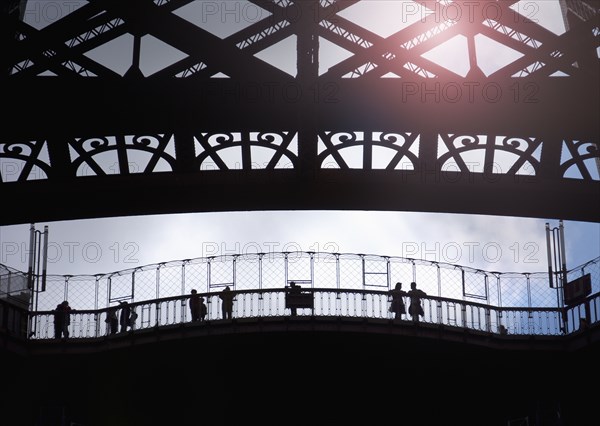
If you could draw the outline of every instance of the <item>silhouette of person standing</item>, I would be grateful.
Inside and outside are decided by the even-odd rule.
[[[54,336],[56,339],[60,339],[62,335],[63,325],[63,320],[62,303],[61,303],[56,306],[56,307],[53,312],[54,312]]]
[[[196,290],[192,288],[191,293],[190,300],[190,304],[191,320],[194,321],[198,321],[200,318],[200,297]]]
[[[229,286],[226,286],[219,296],[222,301],[222,313],[223,319],[232,319],[233,301],[234,297]]]
[[[199,298],[199,303],[200,321],[204,321],[207,314],[207,306],[204,302],[204,298],[202,297]]]
[[[408,291],[408,296],[410,297],[410,301],[409,312],[412,317],[413,321],[419,322],[419,316],[424,316],[423,308],[420,301],[421,297],[427,296],[425,292],[421,290],[416,288],[416,283],[411,281],[411,290]]]
[[[61,331],[62,337],[67,338],[69,337],[70,316],[72,309],[69,305],[68,300],[61,303],[60,307],[61,321],[60,319]]]
[[[105,321],[108,325],[110,335],[111,334],[116,334],[118,330],[118,319],[116,313],[116,308],[112,307],[107,312],[107,316]]]
[[[389,310],[394,313],[396,319],[401,319],[402,315],[406,313],[406,310],[403,298],[407,293],[401,290],[402,284],[399,282],[397,282],[394,289],[389,291],[392,299],[391,304]]]
[[[120,331],[122,332],[126,332],[130,321],[130,307],[127,301],[123,301],[125,302],[121,302],[120,323],[121,328]]]

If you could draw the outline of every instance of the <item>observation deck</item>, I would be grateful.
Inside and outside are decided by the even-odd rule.
[[[281,386],[289,387],[285,394],[300,399],[306,382],[312,405],[297,417],[310,422],[318,412],[335,413],[337,420],[383,421],[389,416],[385,410],[364,412],[336,411],[336,401],[357,398],[368,407],[397,403],[397,393],[388,394],[388,375],[402,381],[397,387],[403,401],[419,412],[406,412],[404,419],[415,424],[439,425],[460,422],[470,425],[499,425],[534,415],[556,420],[547,413],[559,408],[566,425],[592,425],[594,417],[581,404],[590,407],[592,395],[575,391],[558,395],[555,389],[576,388],[597,381],[596,365],[600,339],[600,257],[567,272],[570,280],[590,274],[592,291],[590,295],[567,307],[556,306],[558,288],[550,288],[547,273],[503,273],[423,260],[359,254],[290,252],[230,255],[167,262],[106,274],[87,276],[48,276],[45,288],[35,279],[34,311],[18,306],[18,295],[27,290],[27,275],[3,266],[0,288],[12,290],[0,300],[0,339],[3,359],[14,367],[6,375],[14,379],[13,390],[23,389],[27,382],[35,383],[42,396],[57,388],[63,395],[48,397],[85,425],[107,425],[124,418],[132,425],[156,425],[171,421],[192,425],[197,420],[195,392],[183,391],[198,382],[219,390],[202,394],[204,403],[218,411],[228,407],[222,395],[231,386],[246,389],[244,397],[236,400],[241,410],[251,411],[266,400],[277,402],[280,416],[294,409],[294,403],[280,394]],[[424,311],[417,321],[408,313],[397,319],[390,311],[391,289],[398,280],[408,285],[413,280],[426,294],[419,298]],[[485,392],[450,393],[435,397],[436,405],[451,412],[421,413],[440,386],[437,380],[467,382],[467,388],[485,386]],[[72,307],[67,338],[55,338],[56,304],[68,298]],[[114,401],[103,389],[113,383],[145,389],[135,401]],[[112,334],[106,319],[112,309],[119,318],[125,300],[130,314],[138,314],[126,328]],[[285,301],[293,281],[312,302],[292,313]],[[207,306],[206,316],[201,321],[191,321],[189,301],[194,288]],[[33,407],[51,418],[52,406],[45,397],[35,396],[27,403],[11,396],[14,406]],[[229,285],[234,296],[232,318],[224,320],[220,293]],[[466,412],[451,411],[466,398],[471,404]],[[23,420],[23,414],[11,406],[6,417]],[[158,406],[180,407],[177,411],[146,408],[149,401]],[[175,385],[179,390],[170,396],[161,391]],[[413,368],[419,369],[419,382],[409,386],[414,377]],[[507,386],[515,400],[502,399]],[[370,394],[361,393],[372,386],[383,390]],[[66,382],[52,383],[58,371]],[[337,391],[335,398],[324,390],[328,385]],[[407,312],[411,303],[409,294],[403,296]],[[217,412],[209,412],[205,419],[219,418]],[[570,374],[556,374],[556,368],[569,370]],[[100,387],[90,386],[89,381],[100,383]]]

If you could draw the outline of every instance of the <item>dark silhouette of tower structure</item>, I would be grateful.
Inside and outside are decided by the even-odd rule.
[[[203,14],[244,13],[242,9],[218,9],[237,2],[193,2],[189,0],[93,0],[40,29],[25,22],[25,2],[4,1],[1,20],[3,127],[0,142],[0,225],[129,215],[211,211],[355,209],[463,213],[600,221],[600,182],[589,164],[599,158],[598,2],[566,1],[568,30],[559,36],[515,9],[518,1],[413,1],[398,17],[396,31],[387,35],[347,14],[371,0],[252,0],[243,3],[256,12],[243,28],[225,36],[187,18],[194,5],[217,5]],[[529,412],[529,407],[554,407],[558,397],[573,426],[590,421],[591,396],[576,391],[588,379],[598,380],[597,369],[564,371],[568,365],[594,366],[597,361],[597,344],[566,355],[550,344],[544,352],[485,351],[459,342],[448,344],[413,336],[391,342],[380,335],[315,333],[308,330],[295,334],[217,336],[146,346],[131,345],[130,349],[77,356],[30,357],[7,350],[12,340],[3,336],[3,362],[11,367],[6,383],[15,384],[2,412],[14,424],[55,424],[66,416],[87,425],[130,424],[198,424],[198,409],[183,409],[201,400],[207,411],[253,413],[267,401],[307,422],[324,412],[343,420],[385,421],[399,400],[404,402],[406,419],[418,424],[423,413],[437,414],[437,424],[503,424]],[[426,54],[456,39],[462,44],[468,72],[442,66]],[[517,53],[516,58],[488,70],[480,59],[482,38]],[[292,39],[295,71],[287,72],[266,54]],[[105,47],[126,48],[127,67],[115,68],[98,53]],[[157,45],[179,52],[177,59],[148,72]],[[403,382],[412,370],[422,378],[404,392],[389,396],[390,376]],[[347,51],[345,58],[326,68],[327,45]],[[333,410],[330,388],[349,404],[348,411]],[[485,392],[457,393],[459,380],[479,390],[486,375]],[[313,387],[306,399],[297,383],[304,380]],[[316,352],[329,362],[305,363]],[[341,358],[357,369],[357,375],[349,376]],[[177,380],[178,392],[161,392]],[[510,397],[503,393],[500,383],[511,384]],[[460,19],[450,19],[457,10],[465,12]],[[312,401],[299,412],[297,402]],[[281,376],[289,391],[281,392]],[[205,349],[218,346],[218,355]]]
[[[2,90],[10,101],[4,119],[2,189],[5,198],[22,200],[7,206],[1,218],[4,224],[137,214],[274,209],[360,209],[472,213],[598,221],[598,173],[588,167],[598,156],[598,104],[597,15],[594,2],[569,2],[569,31],[557,36],[526,14],[515,1],[447,2],[389,2],[408,6],[398,10],[397,31],[389,35],[348,14],[368,3],[352,1],[292,1],[210,2],[133,0],[125,2],[91,1],[40,30],[20,20],[23,2],[8,2],[12,13],[4,15]],[[457,55],[469,63],[467,72],[441,66],[428,53],[449,42],[463,44]],[[513,53],[509,63],[486,69],[482,39],[501,47],[496,56]],[[224,27],[230,18],[248,24],[237,32],[222,34],[202,24],[215,14]],[[295,54],[286,50],[293,67],[284,68],[276,53],[283,45],[295,44]],[[347,53],[331,66],[331,45]],[[164,49],[177,56],[168,63],[159,62]],[[575,20],[575,5],[585,6],[586,15]],[[129,58],[116,68],[113,62],[119,57]],[[111,203],[96,203],[102,197],[110,197]],[[201,15],[196,21],[189,18],[195,11]],[[108,57],[106,48],[120,53]]]

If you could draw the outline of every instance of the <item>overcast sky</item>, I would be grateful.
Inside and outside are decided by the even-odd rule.
[[[109,272],[159,262],[224,254],[278,251],[317,251],[376,254],[417,258],[453,263],[489,270],[508,271],[543,271],[547,270],[545,231],[544,225],[559,226],[555,220],[447,214],[357,211],[346,212],[332,211],[261,212],[210,213],[85,220],[48,223],[50,236],[48,274],[92,274]],[[573,267],[600,255],[600,224],[565,222],[568,267]],[[0,227],[0,263],[23,270],[27,270],[27,250],[29,238],[29,224]],[[557,1],[522,1],[513,7],[557,34],[564,32]],[[37,28],[42,28],[79,3],[72,1],[29,1],[25,20]],[[354,9],[346,11],[344,16],[368,28],[373,25],[374,16],[392,16],[389,7],[399,7],[400,2],[388,1],[360,2]],[[466,41],[457,38],[447,46],[446,52],[451,52],[449,59],[431,52],[429,59],[434,60],[460,74],[466,74],[463,58]],[[258,56],[291,73],[295,68],[287,58],[289,40],[275,48]],[[205,16],[197,22],[216,34],[223,29],[223,17]],[[246,23],[229,14],[228,32],[251,23],[254,11],[246,8]],[[157,55],[146,55],[151,59],[141,60],[145,73],[150,75],[157,67]],[[376,30],[384,36],[390,35],[397,20],[383,20]],[[110,57],[113,62],[120,47],[115,44],[112,52],[99,51],[89,55],[99,60]],[[477,42],[478,54],[490,53],[491,43],[480,38]],[[125,72],[131,59],[127,56],[111,65],[114,69]],[[490,61],[480,63],[484,72],[489,73],[503,64],[494,64]],[[157,52],[160,47],[149,38],[142,50]],[[173,52],[159,56],[169,62],[177,59],[177,54]],[[131,37],[124,36],[121,42],[128,48],[131,44]],[[44,223],[38,223],[36,229],[43,231]],[[337,61],[329,59],[327,68]],[[202,8],[201,2],[197,2],[193,7]],[[332,50],[325,57],[333,57]],[[335,49],[324,44],[324,49]],[[344,52],[338,52],[341,61]]]
[[[48,274],[92,274],[109,272],[159,262],[225,254],[279,251],[316,251],[375,254],[425,259],[453,263],[488,270],[507,272],[547,271],[545,229],[545,219],[517,218],[450,214],[353,211],[297,211],[293,212],[260,212],[206,213],[132,217],[55,222],[48,223],[50,236]],[[600,255],[600,224],[565,222],[568,267],[574,267]],[[2,263],[23,270],[27,270],[27,251],[29,236],[29,224],[1,227]],[[550,227],[558,227],[558,221],[549,220]],[[45,224],[39,223],[35,227],[42,232]]]

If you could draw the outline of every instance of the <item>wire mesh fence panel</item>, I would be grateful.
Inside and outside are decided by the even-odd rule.
[[[262,287],[261,276],[261,256],[257,255],[246,255],[239,258],[236,264],[236,289],[241,290],[245,290],[258,289]]]
[[[591,284],[591,292],[592,294],[600,292],[600,258],[597,258],[577,267],[567,273],[567,279],[569,282],[581,277],[587,274],[590,274]]]
[[[109,301],[109,281],[107,276],[96,276],[97,285],[98,299],[98,305],[95,309],[100,309],[109,307],[111,305]]]
[[[46,291],[37,294],[37,310],[40,311],[55,309],[58,304],[66,300],[66,277],[62,276],[48,276],[46,283]]]
[[[96,278],[92,276],[73,276],[68,281],[66,298],[72,309],[89,309],[94,306],[97,292],[96,289]]]
[[[130,272],[128,273],[123,273],[123,275],[111,275],[109,278],[109,300],[111,303],[116,301],[129,300],[133,299],[135,293],[134,279],[134,275]],[[155,296],[151,298],[157,298]]]
[[[402,290],[407,291],[410,287],[409,283],[413,281],[413,264],[409,260],[400,258],[390,258],[390,282],[392,289],[399,281],[402,285]]]
[[[0,295],[17,295],[23,292],[28,292],[29,280],[27,274],[0,264]]]
[[[209,291],[208,284],[208,265],[202,258],[197,260],[193,260],[186,264],[185,271],[185,293],[189,294],[192,289],[196,289],[198,293],[204,293]]]
[[[314,267],[313,286],[317,288],[337,288],[339,283],[338,270],[338,256],[330,253],[316,253],[314,256]]]
[[[440,265],[439,273],[440,275],[440,283],[441,291],[434,293],[446,298],[462,299],[462,270],[456,267],[447,265]]]
[[[488,290],[489,304],[493,306],[502,306],[501,299],[501,286],[500,275],[496,273],[488,273]]]
[[[347,289],[363,289],[363,274],[362,257],[358,255],[351,255],[345,254],[340,256],[340,287]]]
[[[235,261],[235,257],[231,256],[220,256],[209,259],[209,291],[219,290],[229,286],[232,290],[235,289],[234,281]]]
[[[379,256],[365,255],[363,259],[363,273],[364,289],[375,290],[389,289],[389,263],[387,258]]]
[[[481,271],[462,270],[462,292],[463,298],[474,302],[485,303],[489,303],[489,277],[485,272]]]
[[[437,270],[434,266],[430,264],[416,263],[414,268],[415,272],[415,279],[410,281],[415,281],[417,288],[423,291],[429,295],[438,295],[438,281]]]
[[[159,298],[163,298],[176,296],[184,294],[183,283],[183,262],[178,262],[176,263],[169,263],[158,269],[158,276],[159,280],[158,287]]]
[[[547,273],[546,275],[540,274],[531,274],[529,277],[529,285],[531,305],[533,307],[547,307],[558,306],[557,294],[556,289],[550,288]]]
[[[265,289],[283,288],[287,285],[286,281],[285,258],[282,254],[272,253],[267,253],[262,258],[262,287]]]
[[[522,274],[502,274],[500,278],[501,282],[501,294],[502,306],[507,307],[507,306],[526,307],[530,307],[530,296],[528,292],[528,288],[526,276]]]
[[[293,281],[298,283],[299,285],[303,285],[311,287],[313,283],[313,259],[312,254],[308,254],[300,252],[287,253],[287,283],[286,285]]]

